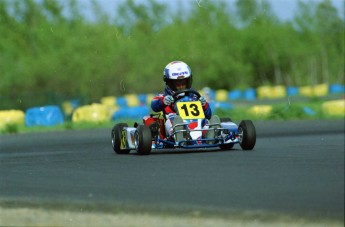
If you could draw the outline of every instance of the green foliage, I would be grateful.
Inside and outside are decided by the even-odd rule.
[[[211,1],[191,2],[188,9],[180,7],[172,12],[166,5],[153,0],[141,1],[125,0],[114,14],[114,19],[105,13],[95,0],[91,0],[95,21],[89,21],[83,16],[81,2],[72,0],[67,1],[49,0],[0,0],[0,66],[1,70],[0,97],[0,109],[9,108],[26,108],[38,105],[56,104],[65,99],[80,98],[86,102],[97,101],[103,96],[131,93],[154,93],[163,90],[162,71],[167,63],[174,60],[185,60],[193,69],[195,89],[200,89],[205,86],[215,89],[229,89],[259,86],[265,84],[277,84],[298,86],[321,83],[344,83],[344,18],[339,16],[329,0],[324,0],[317,3],[300,1],[294,21],[281,22],[271,10],[268,1],[237,0],[234,11],[225,1]]]
[[[309,115],[304,111],[304,107],[305,109],[306,107],[300,104],[285,104],[281,105],[278,105],[273,107],[272,111],[268,117],[270,119],[303,119],[308,118]]]
[[[15,134],[19,132],[19,128],[17,124],[6,124],[0,131],[1,134]]]

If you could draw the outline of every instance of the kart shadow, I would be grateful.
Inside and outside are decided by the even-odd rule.
[[[228,150],[222,150],[219,148],[207,148],[189,149],[180,148],[178,149],[167,149],[155,150],[151,151],[150,155],[176,155],[180,154],[205,153],[216,153],[223,152],[221,153],[228,152],[232,152],[241,151],[241,149],[237,149],[235,148]],[[141,156],[137,153],[131,153],[132,155],[136,155]]]

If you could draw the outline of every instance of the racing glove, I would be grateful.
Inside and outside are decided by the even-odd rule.
[[[163,100],[164,105],[168,106],[174,103],[174,100],[172,96],[168,95],[164,97]]]
[[[205,106],[207,102],[204,96],[201,96],[199,99],[200,103],[201,101],[202,106]]]

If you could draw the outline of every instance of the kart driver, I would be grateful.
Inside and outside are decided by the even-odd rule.
[[[175,99],[174,101],[173,95],[175,92],[187,89],[191,89],[192,83],[192,72],[189,66],[185,63],[181,61],[173,61],[168,64],[164,69],[163,74],[163,78],[165,85],[164,93],[159,95],[155,96],[151,102],[151,107],[153,111],[158,112],[163,111],[163,113],[166,117],[165,130],[166,128],[166,135],[170,135],[172,132],[172,126],[176,124],[180,124],[184,122],[180,116],[176,115],[174,105]],[[212,117],[212,112],[210,107],[204,96],[201,96],[199,99],[202,105],[206,119],[211,119],[211,122],[220,122],[218,116]],[[190,94],[190,98],[195,100],[195,94]]]

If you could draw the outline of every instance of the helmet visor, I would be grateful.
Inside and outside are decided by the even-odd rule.
[[[180,91],[182,90],[191,88],[191,82],[190,84],[191,79],[190,77],[188,78],[181,79],[175,80],[171,80],[173,79],[168,80],[168,85],[172,90],[176,91]]]

